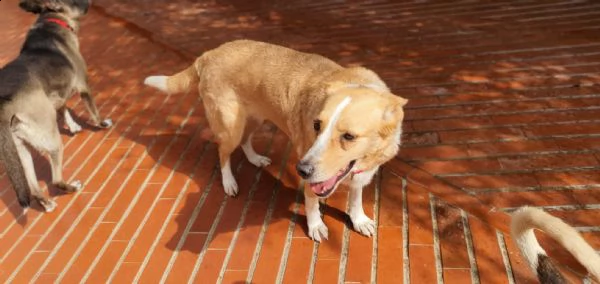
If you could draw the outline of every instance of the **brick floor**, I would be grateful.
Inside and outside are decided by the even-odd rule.
[[[599,114],[600,52],[600,5],[595,1],[490,1],[247,1],[235,0],[201,1],[94,0],[97,7],[83,20],[81,43],[100,111],[115,120],[115,127],[107,131],[86,130],[73,137],[65,135],[65,177],[81,179],[86,185],[82,193],[54,197],[60,207],[53,214],[19,210],[6,176],[0,171],[0,282],[137,282],[256,283],[409,282],[416,283],[535,283],[507,233],[508,210],[521,205],[540,206],[578,228],[593,247],[600,249]],[[372,240],[359,236],[346,225],[347,192],[342,190],[327,200],[324,218],[330,229],[330,240],[318,245],[307,239],[302,199],[292,165],[295,158],[284,135],[267,124],[256,137],[256,149],[269,154],[275,163],[263,171],[249,165],[238,151],[233,157],[242,194],[234,199],[224,197],[217,169],[217,158],[196,93],[167,97],[139,84],[149,74],[179,70],[201,52],[235,38],[250,38],[283,44],[304,51],[320,53],[347,65],[361,64],[378,72],[397,94],[408,98],[404,145],[398,158],[386,165],[365,195],[365,211],[377,219],[378,231]],[[0,66],[14,57],[33,18],[17,10],[16,0],[0,1]],[[541,238],[548,252],[567,265],[563,270],[576,283],[581,283],[582,269],[551,241]],[[75,98],[69,103],[84,121],[87,116],[83,105]],[[37,167],[42,177],[48,176],[48,165],[41,160]]]

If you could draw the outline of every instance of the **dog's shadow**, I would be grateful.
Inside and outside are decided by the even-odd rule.
[[[156,162],[161,161],[160,166],[188,177],[193,175],[192,183],[182,197],[181,202],[174,214],[175,218],[168,221],[177,223],[177,231],[170,238],[166,245],[169,250],[188,251],[198,254],[212,246],[229,245],[234,232],[251,229],[257,232],[263,227],[279,222],[289,222],[293,219],[296,226],[300,226],[307,237],[308,233],[305,214],[296,214],[293,210],[297,201],[303,209],[303,193],[298,189],[300,180],[293,168],[297,159],[288,146],[288,138],[271,125],[267,124],[255,133],[253,141],[257,152],[264,154],[270,143],[272,148],[266,155],[272,160],[272,164],[264,168],[258,168],[249,163],[239,148],[231,155],[232,166],[239,188],[239,194],[235,197],[227,197],[222,186],[217,147],[214,142],[206,140],[206,135],[199,133],[188,133],[176,139],[190,139],[187,151],[182,147],[172,147],[165,151],[164,147],[156,147],[157,141],[169,141],[176,138],[176,134],[159,134],[155,137],[143,136],[136,137],[136,143],[147,145],[147,154]],[[324,214],[344,223],[351,228],[351,223],[346,213],[341,210],[322,204]],[[208,243],[198,241],[188,236],[202,234],[208,236]],[[189,163],[188,159],[196,161],[195,167],[183,165]],[[174,191],[170,187],[180,183],[170,183],[165,190]],[[271,214],[267,216],[269,207],[273,208]],[[243,214],[244,222],[239,224]],[[204,129],[197,131],[204,132],[209,130]],[[198,129],[194,125],[191,129]],[[253,196],[249,198],[251,190]]]

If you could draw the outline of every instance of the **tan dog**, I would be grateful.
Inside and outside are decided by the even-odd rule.
[[[191,67],[173,76],[153,76],[146,78],[145,84],[155,87],[170,94],[189,90],[193,85],[198,85],[210,126],[218,141],[223,185],[226,194],[233,196],[237,194],[238,188],[230,167],[230,155],[241,142],[243,151],[250,162],[258,167],[267,165],[271,162],[269,158],[257,154],[251,145],[252,134],[265,119],[270,120],[289,137],[301,159],[296,168],[301,177],[308,181],[305,191],[305,203],[310,237],[317,241],[328,237],[328,230],[321,218],[318,200],[332,194],[342,180],[350,185],[350,202],[349,213],[355,229],[364,235],[371,236],[376,229],[373,221],[365,215],[362,206],[362,188],[369,183],[380,166],[395,156],[399,149],[404,106],[407,100],[391,94],[384,82],[373,72],[364,68],[345,68],[322,56],[298,52],[281,46],[246,40],[239,40],[224,44],[200,56]]]

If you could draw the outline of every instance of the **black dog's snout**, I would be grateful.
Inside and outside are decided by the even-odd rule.
[[[296,165],[296,169],[298,173],[302,178],[306,179],[310,178],[313,174],[315,169],[313,165],[310,163],[305,161],[301,161]]]

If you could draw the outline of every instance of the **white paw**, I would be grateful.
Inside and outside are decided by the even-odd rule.
[[[231,176],[232,177],[223,176],[223,181],[222,179],[223,187],[225,192],[228,196],[233,197],[237,195],[238,193],[238,187],[237,183],[233,177]]]
[[[113,125],[113,121],[112,120],[107,118],[108,119],[104,119],[100,124],[100,126],[104,128],[108,128],[112,126]]]
[[[309,237],[313,240],[317,242],[321,242],[322,239],[328,240],[328,229],[326,225],[321,221],[320,220],[317,224],[313,225],[308,224],[308,231]]]
[[[374,235],[376,231],[376,227],[375,222],[366,216],[366,215],[363,214],[356,217],[351,217],[354,229],[355,230],[365,236],[370,237]]]
[[[78,124],[74,123],[68,125],[69,129],[69,131],[73,134],[74,134],[78,133],[82,131],[82,127]]]
[[[74,187],[75,191],[77,191],[81,190],[82,186],[83,186],[81,182],[82,181],[77,180],[70,182],[70,185]]]
[[[248,158],[248,159],[250,162],[251,163],[257,167],[265,167],[271,164],[271,159],[265,156],[260,155],[256,155],[254,156]]]
[[[45,212],[48,213],[52,212],[57,208],[57,204],[53,200],[47,199],[44,201],[40,202],[42,206],[43,207]]]

